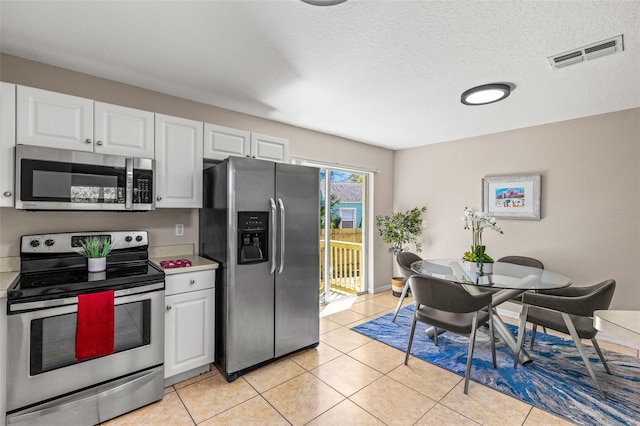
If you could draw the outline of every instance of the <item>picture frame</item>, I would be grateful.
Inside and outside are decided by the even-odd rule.
[[[499,176],[488,176],[483,179],[483,210],[488,214],[497,218],[512,219],[540,220],[541,174],[531,174],[529,175]]]

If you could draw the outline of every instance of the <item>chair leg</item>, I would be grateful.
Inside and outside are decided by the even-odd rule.
[[[520,321],[518,331],[518,335],[516,345],[516,351],[514,355],[514,369],[517,369],[519,358],[520,351],[523,344],[524,338],[525,333],[526,335],[526,321],[528,313],[529,305],[524,304],[520,315]],[[532,345],[534,337],[532,334]]]
[[[471,333],[469,338],[468,359],[466,369],[465,377],[464,394],[468,394],[468,389],[469,379],[470,375],[474,349],[476,333],[477,325],[477,317],[478,313],[474,312],[472,323],[472,328]]]
[[[602,399],[606,399],[606,397],[600,386],[598,382],[587,355],[584,349],[580,339],[572,322],[568,314],[563,312],[561,313],[566,326],[570,333],[574,341],[574,343],[580,354],[595,385]]]
[[[407,365],[413,340],[417,321],[415,316],[414,314],[410,336],[406,353],[405,360],[404,364]]]
[[[395,311],[391,322],[395,322],[397,316],[408,291],[409,287],[409,280],[407,280],[404,285],[402,293],[400,297]]]
[[[611,375],[612,374],[607,363],[599,346],[594,336],[591,340],[591,341],[598,354],[601,361],[607,373]]]
[[[438,346],[438,337],[439,333],[438,328],[434,326],[433,329],[434,333],[434,337],[433,338],[435,346]]]
[[[490,305],[488,310],[489,314],[489,326],[490,336],[491,348],[492,354],[493,368],[497,368],[496,356],[495,343],[495,337],[493,323],[493,310],[491,306]]]
[[[537,330],[537,324],[532,324],[532,332],[530,344],[530,350],[533,350],[535,338],[536,338]]]

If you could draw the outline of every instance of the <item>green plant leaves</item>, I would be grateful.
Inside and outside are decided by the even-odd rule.
[[[112,250],[113,246],[109,238],[108,237],[88,236],[82,243],[81,254],[89,258],[100,258],[108,256]]]
[[[414,244],[417,252],[421,252],[421,245],[417,239],[422,233],[422,223],[421,214],[427,211],[427,207],[417,208],[417,207],[405,212],[398,212],[391,215],[380,215],[376,216],[376,221],[379,234],[385,243],[390,245],[389,252],[395,255],[401,252],[408,250],[408,244]]]

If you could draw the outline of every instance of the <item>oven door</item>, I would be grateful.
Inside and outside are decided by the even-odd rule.
[[[77,298],[61,299],[30,303],[30,309],[35,309],[38,302],[43,306],[53,303],[67,302],[75,300],[76,304],[50,308],[45,308],[8,315],[7,320],[8,331],[7,360],[7,411],[16,410],[48,399],[55,398],[128,375],[146,369],[163,364],[164,346],[164,283],[116,291],[115,297],[115,354],[78,362],[75,357],[75,350],[77,315]]]

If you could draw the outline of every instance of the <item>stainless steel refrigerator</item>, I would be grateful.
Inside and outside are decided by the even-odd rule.
[[[199,211],[200,233],[200,255],[221,263],[216,278],[216,309],[215,340],[216,364],[226,375],[227,381],[232,381],[245,371],[302,348],[317,346],[319,340],[319,170],[315,168],[267,161],[244,157],[232,157],[220,163],[204,169],[204,207]]]

